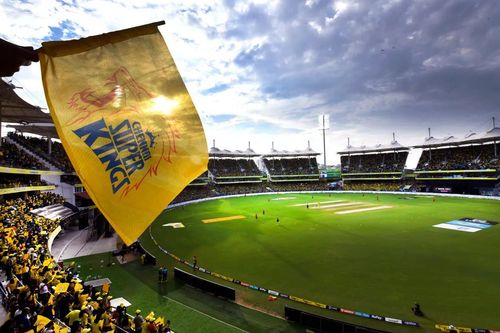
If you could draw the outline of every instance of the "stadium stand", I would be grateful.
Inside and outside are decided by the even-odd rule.
[[[228,195],[258,193],[274,191],[281,192],[286,191],[327,190],[326,183],[319,180],[319,172],[316,158],[318,154],[309,147],[302,151],[298,150],[293,152],[272,150],[270,153],[262,156],[256,153],[249,147],[244,151],[233,151],[217,149],[214,144],[209,153],[208,173],[199,177],[187,187],[174,199],[173,203],[194,200],[209,197]],[[256,160],[260,160],[263,170],[257,166]],[[267,179],[263,179],[263,174],[267,174]]]
[[[253,176],[261,176],[261,173],[257,166],[253,160],[236,158],[210,158],[208,167],[211,172],[215,178],[222,177],[230,177]]]
[[[172,204],[189,201],[196,200],[209,197],[216,196],[212,186],[206,185],[194,186],[188,186],[173,200]]]
[[[383,182],[372,181],[370,182],[346,182],[343,186],[343,190],[354,191],[398,191],[403,189],[406,185],[398,181],[394,182],[387,181]],[[411,184],[410,186],[409,188],[411,188]]]
[[[26,137],[20,134],[9,132],[8,137],[17,143],[34,153],[41,158],[47,161],[61,170],[67,172],[75,172],[62,146],[59,142],[52,142],[51,145],[52,146],[50,154],[48,150],[49,144],[47,139],[32,137]]]
[[[317,183],[320,181],[319,176],[319,171],[316,158],[319,154],[310,148],[310,144],[305,150],[297,150],[292,152],[288,151],[279,151],[274,148],[274,142],[269,153],[262,155],[262,160],[266,174],[268,175],[268,180],[271,188],[280,188],[294,187],[293,185],[275,185],[278,183],[282,183],[301,182],[299,183],[311,182],[310,188],[311,190],[317,188]],[[302,185],[301,188],[308,186]],[[298,189],[298,185],[294,186]]]
[[[328,190],[327,183],[319,181],[313,182],[287,182],[271,183],[269,184],[271,191],[279,192],[298,191],[321,191]]]
[[[30,169],[47,170],[47,168],[35,158],[32,156],[27,154],[21,150],[16,147],[15,145],[5,141],[5,139],[2,139],[2,144],[0,148],[0,165],[3,166],[17,168]]]
[[[272,176],[289,175],[308,175],[312,174],[315,175],[319,174],[318,166],[316,158],[288,158],[270,159],[264,158],[263,161],[267,169]]]
[[[228,195],[242,194],[255,193],[260,193],[266,191],[264,182],[259,183],[239,184],[218,184],[214,185],[214,191],[215,195],[219,196]]]
[[[494,148],[493,144],[487,144],[483,145],[474,145],[444,148],[429,149],[424,150],[418,164],[416,169],[424,171],[441,170],[473,170],[496,169],[500,168],[500,158],[494,155]]]
[[[0,149],[0,195],[22,192],[26,192],[40,190],[47,190],[56,188],[52,182],[48,183],[46,179],[42,179],[42,174],[50,172],[47,167],[43,164],[35,157],[27,153],[15,144],[8,142],[3,137]]]
[[[395,172],[402,172],[404,168],[408,153],[407,151],[401,152],[385,152],[381,151],[381,153],[357,155],[349,155],[341,157],[342,172],[347,173],[372,173]]]
[[[41,180],[39,175],[30,175],[18,174],[0,173],[0,188],[14,188],[19,187],[40,186],[47,185],[47,182]]]
[[[208,168],[209,173],[208,176],[213,184],[239,184],[262,183],[262,173],[256,164],[254,159],[259,156],[250,147],[250,142],[248,147],[245,151],[235,150],[237,151],[222,150],[216,147],[214,141],[214,146],[210,148]]]
[[[415,180],[422,191],[432,191],[477,194],[487,194],[500,193],[498,189],[498,181],[500,177],[500,158],[499,154],[500,128],[495,127],[482,134],[471,133],[462,138],[451,136],[443,138],[435,138],[429,135],[421,145],[413,146],[423,150],[415,171]]]
[[[357,147],[349,145],[342,151],[338,152],[341,157],[341,173],[344,190],[374,190],[378,191],[387,190],[391,191],[398,190],[404,186],[404,171],[409,152],[409,148],[397,142],[393,133],[393,139],[389,144],[385,145],[380,144],[370,147],[365,146]]]

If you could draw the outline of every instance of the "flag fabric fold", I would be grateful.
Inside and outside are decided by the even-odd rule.
[[[69,158],[90,197],[126,244],[132,244],[177,195],[194,179],[206,170],[208,159],[207,147],[203,129],[199,116],[158,28],[159,23],[147,25],[78,40],[42,43],[40,59],[45,95],[60,139]]]

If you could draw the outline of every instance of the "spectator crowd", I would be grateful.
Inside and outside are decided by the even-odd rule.
[[[427,171],[440,170],[469,170],[500,169],[500,156],[495,156],[495,150],[493,144],[485,144],[483,145],[473,145],[449,148],[427,149],[423,151],[417,166],[417,170]],[[500,154],[500,145],[497,145],[497,154]]]
[[[359,155],[345,155],[341,156],[341,169],[343,173],[368,173],[391,172],[403,172],[408,154],[408,152],[392,152],[388,153],[365,154]]]
[[[174,199],[172,203],[178,203],[206,198],[229,195],[245,194],[271,192],[302,191],[321,191],[328,190],[327,183],[318,181],[308,182],[298,182],[274,182],[246,183],[224,184],[223,183],[194,186],[188,186]]]
[[[0,206],[0,243],[1,251],[0,266],[4,273],[6,280],[2,285],[4,295],[3,303],[8,313],[8,320],[0,330],[8,332],[57,332],[63,328],[70,328],[72,332],[114,332],[117,325],[121,332],[142,332],[146,333],[171,332],[170,321],[165,322],[162,318],[155,318],[153,312],[144,317],[138,309],[133,317],[128,315],[126,307],[122,305],[112,308],[110,303],[112,296],[107,292],[86,286],[78,276],[74,262],[65,268],[54,261],[48,249],[48,237],[59,226],[59,222],[30,214],[33,209],[64,202],[64,198],[52,193],[40,193],[5,201]]]
[[[378,182],[374,181],[364,182],[355,181],[357,182],[343,182],[343,190],[356,191],[398,191],[405,186],[402,182],[398,181],[394,181]]]
[[[44,170],[48,169],[34,157],[24,152],[14,145],[2,139],[2,144],[0,148],[0,165],[7,167],[27,169]]]
[[[319,171],[317,161],[315,156],[310,158],[280,158],[272,159],[264,158],[263,160],[264,164],[271,175],[318,175]]]
[[[47,139],[34,137],[26,137],[20,134],[9,132],[8,137],[13,140],[17,143],[28,149],[42,158],[55,166],[61,170],[67,172],[75,172],[63,148],[62,144],[56,141],[52,141],[51,148],[51,152],[49,155],[49,144]]]
[[[32,175],[16,174],[0,173],[0,188],[12,188],[21,187],[38,186],[47,185],[46,181],[41,180],[39,175]]]
[[[244,176],[260,176],[261,172],[253,159],[245,159],[223,158],[209,158],[208,168],[214,177],[221,177]]]

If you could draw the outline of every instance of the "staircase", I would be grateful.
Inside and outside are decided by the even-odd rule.
[[[9,315],[7,311],[3,305],[4,303],[3,301],[1,305],[0,303],[0,327],[2,327],[9,318]],[[2,271],[0,271],[0,283],[2,283],[3,284],[6,279],[5,273]],[[2,288],[1,296],[0,297],[6,297],[6,296],[3,291],[5,291],[5,288]]]
[[[28,149],[11,138],[7,136],[3,138],[9,143],[15,145],[18,149],[35,158],[46,167],[49,169],[47,170],[56,171],[60,171],[57,167],[44,158]]]

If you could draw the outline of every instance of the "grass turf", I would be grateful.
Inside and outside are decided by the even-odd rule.
[[[145,317],[150,311],[154,311],[157,316],[161,316],[172,321],[172,326],[175,332],[188,333],[251,332],[303,332],[300,328],[285,321],[214,297],[174,281],[172,274],[172,262],[165,261],[170,268],[168,284],[158,284],[157,268],[148,265],[143,267],[138,260],[121,266],[110,254],[100,254],[67,260],[67,262],[75,261],[80,266],[79,271],[81,277],[88,279],[100,277],[108,277],[112,281],[111,294],[115,297],[123,297],[132,304],[127,312],[133,314],[136,309],[141,309]]]
[[[437,224],[465,217],[500,221],[500,201],[438,197],[434,203],[431,197],[416,197],[404,195],[377,195],[345,194],[321,195],[289,194],[223,199],[191,205],[166,212],[152,225],[152,233],[161,246],[189,261],[196,254],[200,266],[237,279],[289,294],[332,305],[391,317],[418,321],[426,328],[432,328],[435,323],[451,323],[462,326],[500,328],[497,301],[500,295],[498,256],[500,252],[500,225],[475,233],[469,233],[431,227]],[[391,205],[391,209],[338,215],[331,211],[291,205],[302,203],[341,200],[377,205]],[[401,332],[401,327],[324,311],[332,317],[372,327]],[[282,302],[270,304],[261,293],[243,290],[239,293],[250,302],[273,311],[281,311]],[[204,224],[202,220],[245,214],[246,219]],[[415,301],[420,303],[427,318],[416,318],[409,309]],[[144,244],[162,258],[145,234],[142,238]],[[178,229],[161,226],[173,222],[181,222],[187,227]],[[282,197],[294,197],[289,200],[271,200]],[[317,312],[313,307],[304,307],[308,311]],[[356,207],[342,207],[346,210]]]

